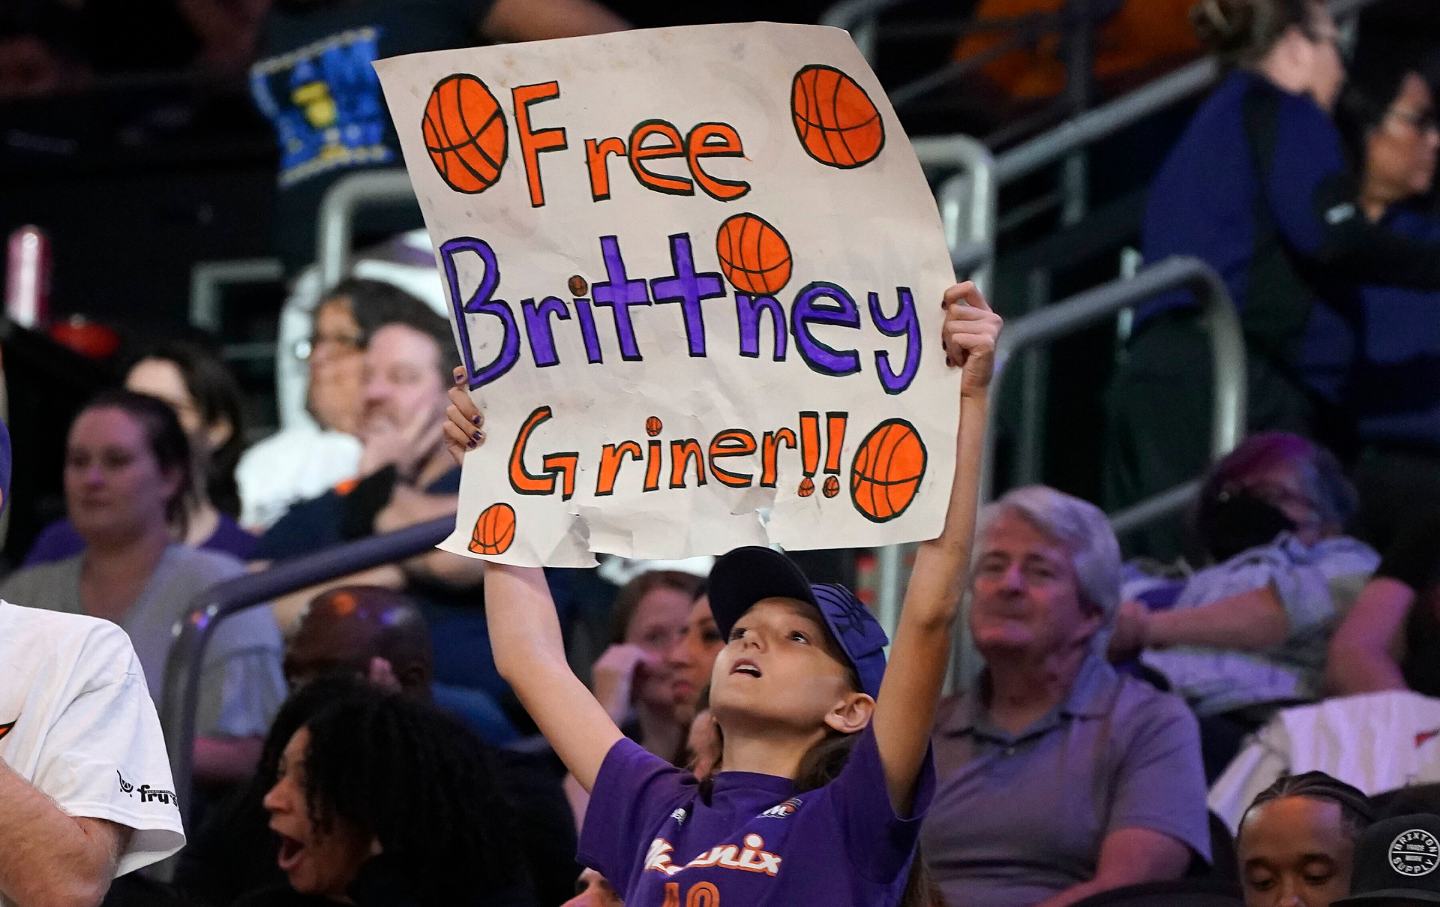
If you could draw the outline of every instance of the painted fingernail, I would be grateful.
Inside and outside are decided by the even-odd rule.
[[[482,419],[481,415],[477,413],[476,415],[472,416],[470,421],[478,427],[481,423]]]
[[[471,434],[472,442],[477,443],[483,440],[484,436],[482,432],[477,430]]]
[[[483,432],[477,432],[478,438],[478,442],[483,443],[486,438],[486,434]]]
[[[472,439],[467,442],[466,447],[467,450],[472,450],[476,448],[477,444],[476,440]]]
[[[465,377],[463,370],[457,370],[454,374],[454,379],[456,384],[463,384]]]

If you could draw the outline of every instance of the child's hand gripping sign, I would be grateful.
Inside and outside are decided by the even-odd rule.
[[[653,30],[415,55],[376,63],[438,258],[469,389],[483,410],[487,442],[465,458],[457,530],[442,547],[517,565],[584,566],[594,551],[655,559],[722,552],[740,545],[774,543],[793,549],[879,545],[936,537],[942,528],[953,472],[959,377],[936,340],[944,313],[935,301],[954,280],[934,203],[917,161],[874,75],[845,32],[820,27],[751,24]]]

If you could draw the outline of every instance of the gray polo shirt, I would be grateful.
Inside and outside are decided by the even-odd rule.
[[[1091,654],[1084,663],[1065,701],[1027,730],[1014,736],[992,725],[979,695],[963,694],[942,703],[933,740],[939,785],[922,831],[923,854],[950,904],[960,907],[1027,907],[1094,876],[1104,836],[1121,828],[1148,828],[1175,838],[1208,860],[1209,834],[1197,722],[1182,700],[1135,679],[1118,675],[1103,659]]]
[[[220,623],[207,648],[201,675],[197,733],[203,736],[263,737],[286,692],[281,666],[284,643],[269,606],[249,609]],[[229,555],[173,544],[168,547],[140,595],[118,623],[129,636],[155,704],[162,704],[165,671],[175,626],[203,590],[244,573],[244,565]],[[84,554],[15,571],[0,584],[0,597],[33,607],[69,613],[82,613],[79,590]]]

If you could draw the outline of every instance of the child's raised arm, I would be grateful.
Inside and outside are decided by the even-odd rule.
[[[958,613],[961,587],[968,566],[975,527],[979,476],[988,411],[988,393],[1001,321],[972,282],[952,286],[944,295],[943,345],[950,363],[964,368],[954,480],[942,535],[919,546],[875,711],[874,731],[892,805],[901,815],[908,813],[930,736],[940,691],[948,668],[954,624]]]
[[[589,792],[609,749],[623,735],[610,716],[572,671],[566,658],[560,624],[543,570],[491,563],[486,568],[484,589],[486,615],[494,658],[499,673],[512,686],[527,712],[577,781]],[[483,419],[463,387],[451,388],[445,432],[447,446],[458,462],[466,451],[483,443]]]

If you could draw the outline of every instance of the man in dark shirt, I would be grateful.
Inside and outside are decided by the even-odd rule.
[[[447,321],[417,300],[410,300],[391,320],[375,329],[365,351],[361,437],[363,448],[357,479],[296,505],[262,536],[255,557],[262,562],[281,560],[455,513],[461,472],[444,450],[440,430],[450,378],[453,343]],[[493,667],[482,605],[483,562],[435,549],[406,561],[342,577],[326,587],[363,584],[407,590],[417,601],[429,624],[436,654],[436,679],[443,684],[485,694],[498,704],[508,701],[510,692]],[[282,628],[291,626],[322,587],[311,587],[276,601],[276,612]],[[502,726],[490,742],[503,744],[515,731]]]

